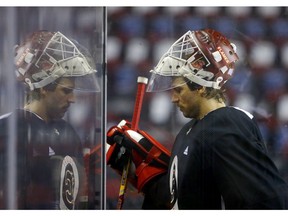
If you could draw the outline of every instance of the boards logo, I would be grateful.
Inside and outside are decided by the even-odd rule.
[[[60,209],[74,209],[75,207],[75,202],[79,189],[79,176],[76,164],[74,160],[69,156],[65,156],[62,163],[61,172],[60,194]]]

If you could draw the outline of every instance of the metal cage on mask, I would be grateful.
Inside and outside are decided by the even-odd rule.
[[[75,84],[75,89],[89,91],[100,91],[98,81],[96,75],[97,70],[93,60],[88,50],[75,41],[68,39],[66,36],[59,32],[52,33],[47,31],[34,32],[22,45],[16,47],[16,53],[15,62],[18,76],[18,80],[24,82],[29,86],[30,90],[33,90],[37,88],[41,88],[53,82],[57,82],[57,79],[61,77],[72,77],[77,78]]]
[[[236,52],[236,46],[228,41],[224,36],[214,30],[206,29],[207,30],[195,31],[189,31],[186,33],[175,42],[162,57],[154,69],[150,71],[152,74],[148,86],[147,91],[163,91],[171,89],[177,86],[172,86],[172,78],[178,76],[186,77],[188,79],[183,79],[183,83],[179,83],[179,85],[185,84],[188,80],[202,86],[215,88],[216,89],[220,89],[226,81],[232,77],[235,63],[238,59]]]

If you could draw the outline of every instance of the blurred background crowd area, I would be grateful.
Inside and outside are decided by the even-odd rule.
[[[150,77],[149,71],[157,64],[161,56],[166,52],[173,42],[189,30],[196,30],[204,28],[212,28],[221,32],[237,45],[237,50],[240,60],[237,64],[234,76],[226,85],[226,89],[228,100],[228,105],[241,107],[255,115],[258,121],[270,154],[285,178],[288,179],[288,89],[288,7],[282,7],[107,7],[108,30],[107,43],[107,67],[108,81],[107,128],[118,123],[122,119],[131,120],[134,106],[137,76]],[[170,149],[173,144],[175,136],[187,121],[172,103],[168,92],[154,93],[146,92],[141,115],[140,129],[145,130],[161,143]],[[136,199],[129,199],[127,206],[135,206]],[[108,197],[110,192],[108,187]]]
[[[166,52],[173,42],[189,30],[195,30],[203,28],[213,28],[223,33],[237,46],[237,50],[240,60],[237,64],[234,76],[226,85],[226,90],[228,98],[228,105],[237,106],[254,114],[257,118],[271,154],[276,159],[281,155],[285,156],[285,150],[288,146],[288,70],[288,8],[284,7],[124,7],[108,7],[107,67],[108,81],[108,119],[108,126],[122,119],[130,119],[133,113],[137,76],[143,76],[150,77],[149,71],[157,64],[161,56]],[[171,104],[168,92],[156,93],[147,92],[145,95],[140,126],[151,133],[169,148],[173,143],[173,138],[181,127],[188,119],[184,119],[181,113]]]

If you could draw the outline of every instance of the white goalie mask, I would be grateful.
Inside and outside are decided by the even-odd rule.
[[[99,91],[100,89],[96,74],[97,70],[94,62],[88,50],[75,41],[68,38],[60,32],[38,31],[33,33],[20,45],[16,46],[15,50],[16,52],[14,61],[16,66],[17,79],[22,82],[26,83],[29,87],[31,91],[38,88],[41,88],[51,83],[56,82],[59,77],[75,77],[75,87],[74,89],[86,91]]]
[[[178,86],[186,83],[187,82],[192,82],[202,86],[209,87],[216,89],[220,89],[226,81],[232,77],[236,61],[239,59],[236,53],[236,46],[228,41],[228,39],[220,33],[214,30],[208,29],[196,31],[189,31],[179,38],[168,50],[161,58],[156,67],[150,71],[152,74],[146,91],[163,91],[171,89],[177,86],[172,86],[173,77],[177,77],[181,76],[185,78]]]

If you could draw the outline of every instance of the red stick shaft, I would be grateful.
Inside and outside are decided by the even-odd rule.
[[[137,90],[135,102],[133,115],[131,125],[131,127],[133,130],[137,130],[140,118],[140,115],[142,107],[145,90],[145,88],[148,82],[148,79],[144,77],[138,77],[137,82]],[[123,204],[124,202],[124,195],[126,190],[127,184],[127,180],[129,171],[130,163],[131,162],[129,158],[127,165],[123,167],[123,170],[120,185],[119,194],[118,198],[117,209],[122,209]]]
[[[134,130],[137,130],[138,128],[139,121],[140,119],[140,115],[142,107],[145,90],[146,84],[147,86],[148,79],[144,77],[138,77],[137,82],[138,83],[137,87],[137,91],[135,103],[134,108],[133,116],[131,124],[131,128]]]

